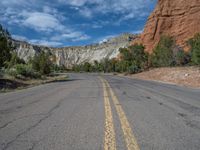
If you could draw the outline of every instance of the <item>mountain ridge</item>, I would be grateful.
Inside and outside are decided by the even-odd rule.
[[[25,41],[21,41],[13,39],[12,38],[12,42],[19,57],[25,60],[27,62],[29,58],[42,51],[50,52],[54,55],[56,56],[56,64],[60,66],[63,65],[68,68],[71,68],[73,65],[82,63],[87,62],[93,63],[94,60],[100,61],[105,58],[107,58],[111,59],[117,57],[119,53],[119,48],[126,47],[130,46],[130,42],[136,38],[136,35],[127,33],[123,34],[119,36],[108,39],[106,42],[90,44],[91,45],[79,46],[73,46],[56,48],[52,47],[44,46],[42,46],[31,44]]]

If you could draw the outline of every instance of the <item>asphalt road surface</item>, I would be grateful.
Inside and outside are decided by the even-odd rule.
[[[146,81],[108,75],[88,74],[70,74],[70,80],[65,82],[57,82],[9,93],[0,94],[0,149],[3,150],[127,150],[196,150],[200,150],[200,89],[194,89],[155,82]]]

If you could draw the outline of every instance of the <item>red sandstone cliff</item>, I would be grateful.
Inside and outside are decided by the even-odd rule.
[[[142,42],[145,46],[147,51],[151,52],[159,40],[161,35],[166,35],[173,36],[176,41],[177,45],[181,46],[182,47],[186,50],[187,50],[186,41],[191,38],[197,33],[200,33],[200,0],[158,0],[158,4],[153,12],[149,17],[145,27],[144,31],[140,36],[140,38],[135,42]]]

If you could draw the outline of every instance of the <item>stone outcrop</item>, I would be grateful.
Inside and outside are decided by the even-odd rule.
[[[141,43],[145,45],[147,51],[152,52],[153,49],[160,39],[161,35],[168,35],[174,37],[176,44],[186,50],[188,49],[186,42],[191,38],[197,33],[200,33],[200,0],[158,0],[158,4],[153,12],[149,17],[143,32],[140,36],[140,38],[135,41],[132,42],[135,43]]]
[[[129,46],[131,41],[135,38],[135,35],[131,34],[122,34],[121,36],[109,39],[105,42],[91,45],[83,46],[66,47],[60,48],[45,47],[43,46],[32,45],[26,42],[16,41],[18,40],[13,40],[13,44],[16,48],[16,52],[17,52],[19,57],[24,59],[26,62],[30,57],[34,57],[33,56],[41,51],[51,52],[52,54],[56,56],[56,64],[59,65],[63,65],[67,67],[67,68],[71,68],[73,65],[82,63],[87,62],[93,63],[94,61],[95,60],[100,61],[105,58],[107,58],[111,59],[117,57],[119,53],[119,48],[125,47]]]

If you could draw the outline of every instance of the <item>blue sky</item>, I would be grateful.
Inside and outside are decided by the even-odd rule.
[[[0,11],[0,23],[6,28],[10,31],[14,38],[27,41],[34,44],[44,45],[56,47],[82,45],[90,44],[99,42],[110,37],[116,36],[122,33],[128,32],[133,33],[140,33],[143,29],[146,21],[149,15],[155,7],[156,0],[42,0],[1,0],[0,3],[1,8]]]

